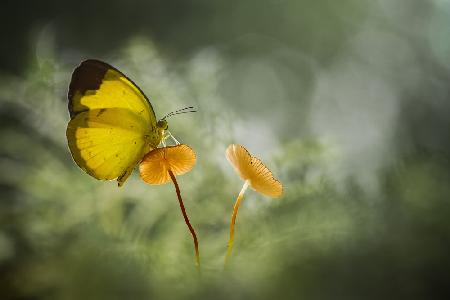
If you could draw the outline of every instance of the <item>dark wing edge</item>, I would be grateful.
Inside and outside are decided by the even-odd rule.
[[[83,94],[88,90],[95,90],[99,89],[105,75],[109,69],[112,69],[120,74],[133,84],[143,96],[147,102],[151,110],[155,115],[154,110],[148,98],[138,85],[128,77],[116,68],[102,61],[95,59],[88,59],[82,62],[81,62],[79,66],[75,68],[72,74],[71,81],[69,85],[68,96],[68,108],[71,119],[80,112],[73,112],[73,105],[72,100],[77,90]]]

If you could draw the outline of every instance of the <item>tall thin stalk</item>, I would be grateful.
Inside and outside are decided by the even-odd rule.
[[[229,259],[231,255],[234,242],[234,232],[235,224],[239,208],[245,192],[249,186],[249,182],[250,181],[246,180],[240,192],[234,205],[230,226],[230,235],[224,265],[226,268]]]
[[[196,262],[197,269],[200,271],[200,257],[199,252],[198,241],[196,233],[193,227],[190,222],[184,206],[179,187],[175,177],[172,171],[168,170],[170,176],[175,186],[175,188],[179,203],[185,222],[186,223],[193,238],[195,250]]]

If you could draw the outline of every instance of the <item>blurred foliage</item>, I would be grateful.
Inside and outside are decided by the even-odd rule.
[[[439,299],[449,293],[450,196],[450,120],[449,83],[450,39],[448,33],[450,3],[444,0],[312,1],[142,1],[122,2],[114,1],[42,2],[6,1],[1,30],[14,33],[1,49],[0,92],[0,299],[251,299]],[[83,58],[95,56],[121,69],[147,93],[158,116],[192,104],[200,110],[195,114],[169,118],[170,131],[182,142],[192,146],[199,158],[193,171],[178,178],[186,208],[199,237],[203,269],[200,277],[196,273],[191,238],[181,217],[173,185],[147,186],[135,173],[120,190],[114,182],[99,182],[82,172],[71,159],[65,136],[68,117],[66,93],[72,70]],[[261,158],[285,185],[285,196],[279,200],[267,199],[253,191],[247,192],[237,220],[235,246],[229,269],[222,270],[232,206],[242,184],[225,159],[224,150],[229,143],[241,143]]]

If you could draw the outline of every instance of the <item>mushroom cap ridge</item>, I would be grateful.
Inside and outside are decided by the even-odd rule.
[[[260,193],[273,198],[277,198],[281,196],[283,192],[283,187],[280,181],[274,178],[272,172],[264,165],[260,159],[251,155],[244,146],[236,144],[231,144],[226,150],[226,157],[233,166],[241,178],[246,181],[249,181],[250,187]]]

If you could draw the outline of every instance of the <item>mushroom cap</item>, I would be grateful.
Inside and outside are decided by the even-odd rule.
[[[243,146],[236,144],[230,144],[226,150],[226,156],[228,160],[233,166],[239,175],[244,180],[248,180],[251,187],[258,192],[265,195],[273,198],[277,198],[281,196],[283,192],[283,187],[280,181],[274,178],[272,173],[258,158],[251,155]]]
[[[196,161],[196,154],[190,147],[184,144],[180,144],[175,146],[169,146],[155,149],[146,154],[142,160],[139,167],[141,178],[147,183],[154,185],[160,185],[172,181],[168,171],[171,170],[174,175],[181,175],[190,171],[193,167]]]

